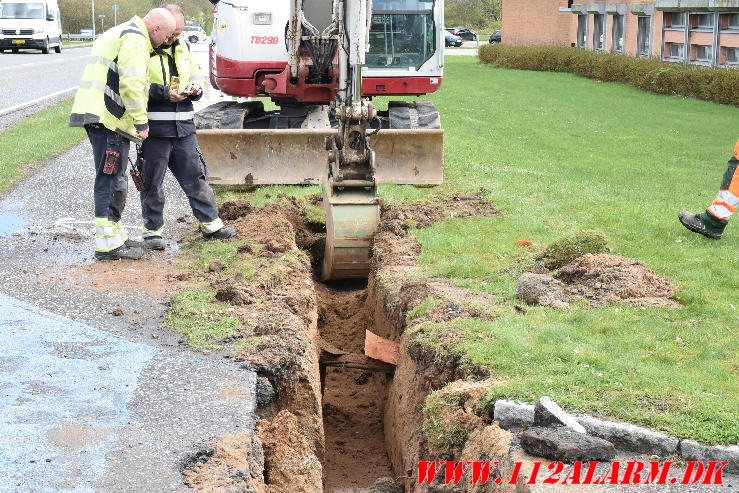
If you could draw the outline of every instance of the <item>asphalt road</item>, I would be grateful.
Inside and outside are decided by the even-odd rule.
[[[6,52],[0,55],[0,85],[3,89],[3,96],[0,100],[0,113],[6,109],[56,93],[63,90],[76,87],[80,80],[91,50],[90,46],[85,48],[66,49],[60,54],[52,53],[45,55],[35,51],[22,51],[18,53]]]

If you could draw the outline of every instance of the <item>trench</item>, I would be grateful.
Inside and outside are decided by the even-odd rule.
[[[324,471],[324,493],[365,492],[378,478],[394,476],[384,435],[384,404],[386,393],[392,377],[386,373],[357,368],[321,366],[323,392],[322,409],[325,440]],[[316,282],[315,286],[318,303],[318,330],[323,348],[329,347],[331,351],[341,351],[353,356],[363,355],[366,329],[373,330],[371,314],[367,302],[367,280],[324,283]]]

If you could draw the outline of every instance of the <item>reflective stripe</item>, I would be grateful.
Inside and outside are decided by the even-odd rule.
[[[95,240],[96,251],[107,252],[115,249],[123,245],[126,240],[119,236],[108,238],[102,238],[96,237]]]
[[[137,68],[131,67],[117,67],[117,70],[120,76],[128,76],[140,78],[144,79],[148,76],[145,70],[141,70]]]
[[[106,57],[102,56],[91,56],[89,63],[93,63],[102,65],[107,68],[116,72],[118,72],[118,68],[116,63],[112,60]]]
[[[162,237],[163,226],[157,230],[149,230],[144,227],[142,236],[143,238],[158,237]]]
[[[127,109],[146,109],[147,105],[146,101],[145,101],[124,100],[126,101],[123,101],[123,106]]]
[[[148,112],[148,120],[175,120],[180,121],[193,120],[195,112],[193,110],[189,112]]]
[[[727,190],[721,190],[716,198],[716,202],[723,202],[736,209],[739,205],[739,197],[735,196],[731,191]]]
[[[728,221],[733,214],[728,208],[723,205],[713,203],[708,209],[709,212],[717,218],[723,221]]]
[[[222,228],[223,228],[224,224],[220,218],[216,218],[214,221],[207,223],[201,223],[200,228],[202,232],[209,233],[214,233]]]
[[[93,80],[89,81],[83,81],[79,83],[79,88],[84,89],[94,89],[98,90],[102,92],[108,96],[117,104],[122,107],[126,107],[123,102],[120,96],[116,93],[106,84],[100,82],[98,81]]]
[[[112,237],[117,236],[118,232],[116,226],[112,226],[102,227],[96,226],[95,233],[96,237],[104,237],[108,238]]]

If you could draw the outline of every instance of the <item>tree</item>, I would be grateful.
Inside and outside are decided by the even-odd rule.
[[[446,0],[445,7],[445,22],[448,27],[459,25],[474,29],[484,29],[489,27],[493,23],[501,20],[501,0]]]
[[[109,28],[113,26],[114,15],[112,9],[112,4],[118,4],[118,10],[116,16],[119,24],[128,20],[135,15],[143,17],[149,9],[160,6],[167,2],[153,0],[95,0],[96,32],[100,33],[100,23],[99,14],[106,14],[105,27]],[[79,33],[81,29],[92,29],[92,15],[91,10],[92,0],[59,0],[62,28],[64,33]],[[212,21],[212,5],[204,0],[183,0],[171,2],[181,6],[185,12],[186,20],[193,20],[198,24],[207,28]]]

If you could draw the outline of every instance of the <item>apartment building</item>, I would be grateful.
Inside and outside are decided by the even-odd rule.
[[[658,57],[665,61],[681,62],[724,67],[739,66],[739,0],[657,0],[637,2],[627,0],[617,3],[595,0],[590,3],[576,3],[571,0],[503,0],[503,42],[518,45],[548,44],[579,47],[583,49],[645,57]]]

